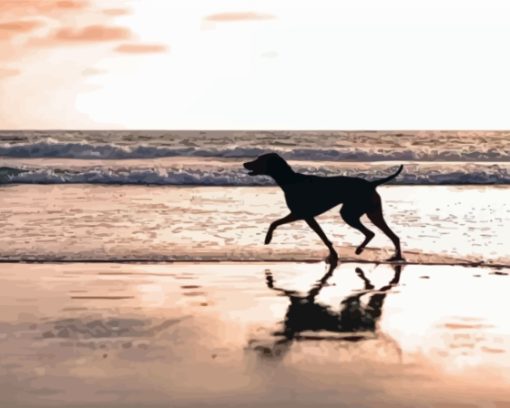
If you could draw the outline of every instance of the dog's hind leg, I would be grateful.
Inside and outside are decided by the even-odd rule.
[[[281,225],[295,221],[299,219],[300,218],[292,214],[292,213],[288,215],[271,223],[266,235],[265,240],[265,245],[269,244],[271,242],[273,233],[276,228]]]
[[[379,228],[384,234],[388,236],[394,245],[396,250],[395,255],[388,259],[390,261],[396,261],[405,259],[402,257],[399,237],[391,230],[384,220],[381,202],[380,196],[376,193],[372,201],[370,210],[367,211],[367,215],[371,222]]]
[[[322,229],[315,219],[312,217],[308,217],[310,218],[305,218],[305,220],[312,230],[317,233],[317,234],[328,248],[330,253],[328,259],[329,263],[335,266],[338,260],[338,255],[335,250],[332,243],[331,243]]]
[[[340,211],[340,215],[347,224],[363,233],[365,237],[364,241],[356,248],[355,252],[357,255],[361,254],[367,245],[373,238],[375,234],[361,223],[360,218],[364,212],[360,211],[360,209],[351,204],[351,205],[344,204]]]

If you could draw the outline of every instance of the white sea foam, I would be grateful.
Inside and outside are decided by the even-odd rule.
[[[430,131],[408,132],[257,132],[196,131],[192,132],[148,131],[0,131],[0,167],[0,183],[41,183],[46,184],[71,183],[193,185],[269,185],[273,182],[267,178],[246,176],[240,164],[245,160],[271,151],[280,153],[296,170],[321,175],[344,175],[374,178],[387,176],[395,164],[406,163],[405,171],[393,182],[399,184],[510,184],[510,132],[450,132]]]
[[[422,150],[406,149],[392,150],[382,149],[376,146],[363,148],[350,147],[329,149],[317,148],[285,148],[269,146],[265,147],[254,147],[242,146],[228,147],[172,147],[143,145],[129,146],[122,146],[111,144],[93,144],[86,142],[66,143],[50,141],[30,143],[31,144],[0,145],[0,156],[25,158],[30,157],[47,157],[89,159],[145,159],[165,157],[187,156],[227,158],[241,158],[254,157],[269,152],[276,152],[290,160],[304,160],[327,161],[333,160],[344,161],[394,161],[399,160],[436,161],[510,161],[510,155],[505,152],[488,150],[472,151],[421,149]]]
[[[187,156],[224,158],[236,158],[253,157],[271,151],[278,152],[288,160],[337,161],[384,161],[395,160],[420,161],[510,161],[510,134],[503,132],[331,132],[149,132],[145,131],[117,132],[96,131],[92,132],[4,132],[0,133],[0,156],[24,158],[45,157],[88,159],[144,159]]]
[[[5,184],[19,183],[24,184],[58,184],[71,183],[153,185],[205,185],[240,186],[273,185],[273,181],[267,177],[251,177],[239,166],[232,166],[210,165],[202,167],[196,165],[187,167],[161,168],[116,168],[100,167],[83,169],[7,167],[0,168],[0,183]],[[510,165],[461,163],[454,165],[431,165],[407,164],[404,171],[391,184],[412,185],[475,184],[510,184]],[[324,176],[334,176],[339,175],[360,177],[371,180],[385,177],[394,171],[394,166],[389,165],[373,167],[359,166],[353,165],[350,169],[331,167],[316,168],[297,165],[296,170],[301,172]]]

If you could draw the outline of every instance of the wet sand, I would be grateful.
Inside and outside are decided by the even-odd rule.
[[[167,186],[111,186],[78,184],[74,185],[11,185],[3,187],[0,202],[0,261],[30,260],[55,262],[64,261],[101,261],[108,262],[142,260],[147,262],[178,261],[238,261],[303,261],[324,259],[328,251],[315,233],[302,221],[278,227],[270,246],[263,245],[265,234],[270,223],[288,213],[281,190],[276,187],[189,187]],[[509,186],[383,186],[378,190],[383,198],[386,221],[401,239],[405,256],[409,261],[434,263],[447,261],[510,265],[510,247],[506,236],[510,219]],[[363,216],[361,221],[376,234],[361,257],[354,254],[354,248],[364,239],[360,232],[346,225],[335,209],[316,218],[339,252],[341,259],[384,260],[393,254],[392,242]]]
[[[66,264],[1,264],[0,275],[0,407],[330,407],[476,407],[497,408],[510,407],[510,298],[510,269],[454,266],[406,265],[400,269],[392,265],[344,263],[331,272],[324,263],[189,263],[157,264],[72,263]]]

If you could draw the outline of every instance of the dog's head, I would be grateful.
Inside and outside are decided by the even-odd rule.
[[[246,169],[250,171],[247,175],[253,176],[260,175],[264,175],[273,176],[287,170],[287,172],[290,168],[284,159],[275,153],[269,153],[260,156],[256,159],[252,161],[244,163],[243,165]]]

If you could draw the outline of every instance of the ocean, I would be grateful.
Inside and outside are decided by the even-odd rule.
[[[279,153],[293,164],[298,171],[322,175],[342,174],[376,178],[386,174],[398,164],[403,163],[407,167],[394,183],[418,185],[463,184],[510,184],[510,132],[453,132],[431,131],[403,132],[373,131],[362,132],[218,131],[0,131],[0,184],[19,183],[52,184],[70,183],[178,185],[271,185],[271,180],[263,177],[250,178],[240,165],[243,160],[271,151]]]

